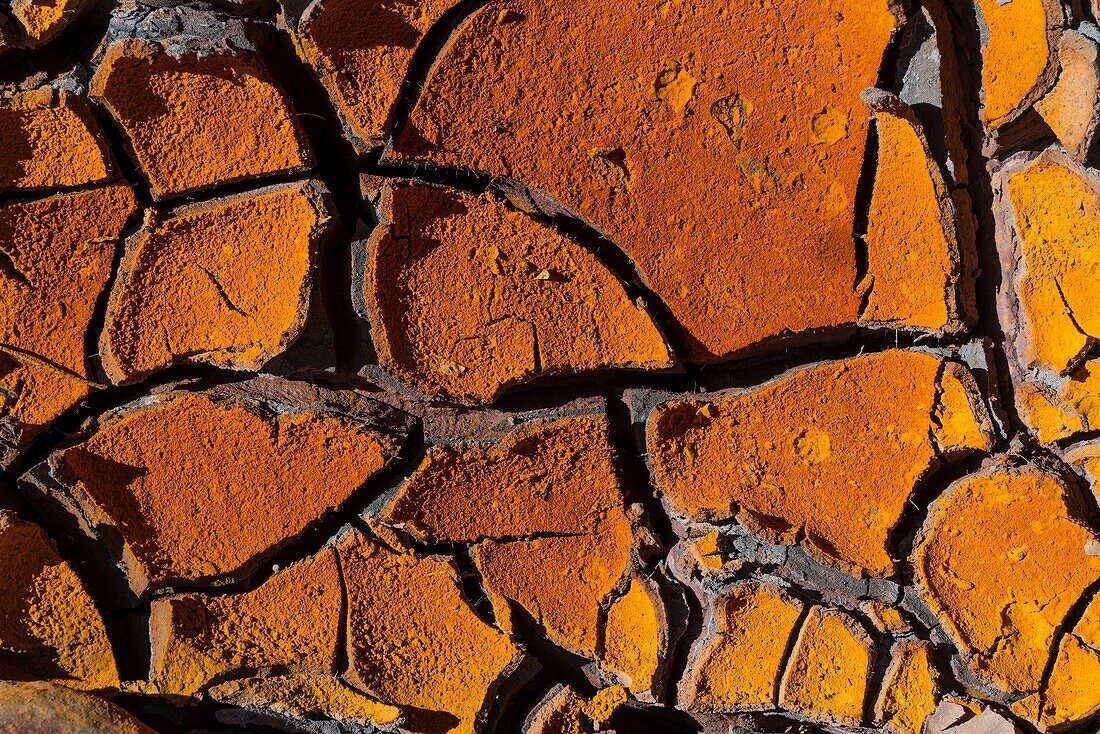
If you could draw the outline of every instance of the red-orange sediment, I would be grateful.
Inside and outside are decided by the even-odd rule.
[[[661,404],[648,421],[648,451],[658,486],[673,513],[694,520],[723,520],[734,517],[771,542],[800,543],[824,561],[855,572],[890,575],[896,565],[889,538],[915,488],[940,462],[971,451],[990,449],[989,425],[972,376],[961,366],[922,352],[893,351],[795,371],[763,386],[714,399],[681,400]]]
[[[897,734],[1093,733],[1100,718],[1100,212],[1100,33],[1095,0],[826,0],[819,4],[496,0],[118,0],[9,0],[0,22],[0,734],[144,734],[273,729],[321,734],[384,731],[412,734],[639,734],[643,731],[872,731]]]
[[[491,0],[460,28],[445,47],[390,155],[397,160],[422,160],[504,176],[543,191],[606,231],[629,255],[681,325],[693,359],[711,362],[782,334],[851,323],[859,316],[853,210],[869,123],[858,94],[876,83],[883,55],[899,23],[899,10],[886,0],[831,0],[824,4],[786,6],[780,23],[774,10],[758,4],[663,3],[656,13],[651,5],[635,1],[615,4],[544,3],[533,0]]]
[[[365,305],[382,367],[420,391],[475,402],[490,402],[506,387],[544,375],[614,368],[652,369],[670,366],[672,357],[659,331],[641,304],[633,303],[621,285],[591,252],[490,195],[475,196],[441,188],[406,183],[385,186],[379,203],[383,222],[365,246],[362,283],[354,286]]]
[[[243,389],[223,395],[175,391],[124,409],[102,423],[86,440],[53,456],[48,467],[56,487],[46,480],[48,490],[89,518],[97,535],[117,533],[124,545],[115,553],[137,595],[151,588],[229,578],[251,570],[259,560],[347,501],[396,452],[398,440],[369,424],[314,404],[295,409],[255,397]]]
[[[121,126],[155,198],[162,199],[254,176],[304,170],[312,166],[312,155],[286,95],[275,84],[268,70],[251,54],[241,51],[172,54],[161,44],[135,39],[122,39],[109,46],[89,87],[92,97],[103,102]]]
[[[147,209],[143,229],[129,239],[117,282],[112,291],[100,347],[106,374],[116,383],[133,382],[153,372],[178,363],[203,362],[230,369],[257,370],[292,344],[305,326],[320,246],[334,224],[333,211],[324,187],[314,180],[256,190],[243,195],[182,207],[166,213]]]

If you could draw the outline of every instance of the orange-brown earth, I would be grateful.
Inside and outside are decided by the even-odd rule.
[[[107,375],[116,383],[131,382],[157,370],[180,362],[205,362],[231,369],[256,370],[292,343],[305,326],[319,250],[332,224],[332,209],[322,184],[311,180],[263,189],[209,203],[188,205],[169,211],[147,210],[142,229],[127,241],[127,251],[112,292],[100,347]]]
[[[0,12],[0,734],[218,734],[238,731],[580,734],[603,732],[998,734],[1092,733],[1100,716],[1100,187],[1100,68],[1095,3],[1038,0],[649,3],[417,0],[12,0]]]
[[[655,369],[670,366],[672,358],[663,338],[642,305],[631,301],[620,282],[589,251],[488,194],[477,197],[433,187],[399,184],[386,187],[379,204],[385,220],[365,246],[361,292],[382,366],[423,393],[446,395],[463,401],[489,402],[505,388],[547,374],[616,368]]]
[[[174,54],[160,44],[125,38],[109,47],[90,86],[91,96],[102,101],[123,130],[154,198],[162,199],[250,177],[306,169],[312,164],[312,155],[285,95],[275,84],[264,66],[243,52]]]
[[[89,364],[87,343],[97,303],[112,277],[112,261],[125,225],[136,208],[132,190],[119,183],[80,192],[0,205],[0,359],[0,466],[14,461],[39,432],[89,394],[97,383]]]
[[[130,406],[103,421],[87,439],[54,456],[49,463],[48,491],[89,519],[95,535],[120,539],[123,547],[112,550],[127,572],[130,584],[137,595],[154,588],[236,576],[253,567],[261,556],[292,539],[343,504],[396,453],[399,441],[371,424],[318,404],[291,411],[245,393],[214,395],[177,390],[158,396],[154,401]]]
[[[884,53],[899,25],[900,9],[885,1],[830,0],[824,5],[793,5],[782,12],[755,4],[663,3],[656,14],[648,3],[550,4],[529,0],[495,0],[486,4],[456,33],[435,64],[417,104],[395,141],[390,157],[468,168],[514,179],[544,192],[607,232],[636,263],[643,277],[674,314],[693,359],[712,362],[782,334],[852,323],[860,317],[853,209],[870,123],[858,95],[876,82]]]

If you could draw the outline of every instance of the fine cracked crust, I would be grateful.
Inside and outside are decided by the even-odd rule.
[[[529,0],[492,0],[458,29],[433,67],[415,108],[387,154],[394,161],[421,161],[476,170],[519,181],[546,194],[607,233],[637,265],[642,277],[673,312],[692,361],[718,361],[779,335],[854,323],[859,307],[853,209],[869,124],[858,94],[876,82],[883,55],[900,23],[900,12],[892,3],[831,0],[824,6],[792,5],[783,24],[753,5],[669,4],[656,17],[644,2],[610,5],[550,4]],[[814,282],[813,289],[790,289],[796,282]]]
[[[267,557],[344,504],[395,456],[408,429],[400,414],[367,398],[272,378],[259,378],[206,391],[171,390],[122,408],[100,419],[84,439],[58,452],[30,473],[24,487],[57,519],[84,535],[93,546],[103,542],[122,569],[135,596],[166,587],[221,583],[246,577]],[[178,477],[190,477],[182,487]],[[212,452],[217,444],[225,453]]]
[[[174,364],[203,362],[228,369],[256,371],[285,351],[301,335],[308,318],[317,262],[325,241],[335,226],[335,213],[326,189],[318,180],[306,181],[259,189],[241,195],[177,208],[169,211],[146,210],[143,228],[127,240],[126,253],[108,303],[106,324],[99,341],[105,374],[116,384],[132,383]]]
[[[618,280],[589,251],[488,194],[475,196],[452,190],[400,182],[385,185],[379,196],[380,224],[367,242],[357,247],[353,298],[370,322],[381,367],[421,392],[469,402],[488,403],[511,386],[551,375],[623,369],[659,369],[671,366],[672,354],[643,305],[633,303]]]

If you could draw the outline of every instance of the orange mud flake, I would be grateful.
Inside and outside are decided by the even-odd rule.
[[[963,326],[959,311],[960,258],[955,209],[937,162],[933,159],[921,126],[912,110],[895,96],[877,89],[864,92],[864,99],[874,114],[878,133],[878,156],[866,238],[868,251],[868,274],[864,282],[866,305],[860,320],[928,330],[939,333],[959,331]]]
[[[889,538],[918,482],[943,461],[990,447],[990,426],[972,377],[962,366],[923,352],[890,351],[798,370],[757,388],[732,392],[711,400],[686,399],[663,403],[649,416],[647,445],[658,488],[674,515],[694,521],[736,518],[768,542],[799,543],[823,561],[852,572],[889,575],[896,568]]]
[[[1058,69],[1057,54],[1058,35],[1056,30],[1064,21],[1062,8],[1057,0],[976,0],[975,9],[982,27],[982,86],[983,118],[988,128],[995,129],[1016,117],[1054,84]]]
[[[670,366],[672,355],[646,309],[631,300],[620,283],[591,252],[489,194],[475,195],[405,182],[385,187],[380,204],[383,222],[366,245],[365,271],[360,293],[371,323],[382,366],[418,390],[478,403],[489,402],[507,387],[547,374],[619,368],[650,369]]]
[[[604,629],[602,658],[607,666],[626,675],[629,680],[628,689],[636,695],[644,695],[651,692],[667,643],[665,608],[657,591],[638,578],[632,578],[626,593],[612,604],[608,611]]]
[[[0,205],[0,408],[0,465],[7,466],[45,426],[86,397],[94,387],[87,361],[86,340],[97,302],[110,279],[114,254],[125,225],[136,205],[130,188],[120,185],[29,201]]]
[[[597,658],[597,641],[603,616],[602,606],[627,571],[633,537],[629,521],[620,513],[615,513],[589,533],[575,537],[549,537],[515,541],[486,540],[475,547],[474,558],[502,627],[511,630],[515,624],[510,608],[515,604],[540,624],[557,644],[579,655],[590,658]],[[577,559],[586,559],[579,565]]]
[[[902,616],[896,608],[876,601],[868,601],[861,604],[860,608],[878,631],[896,636],[904,635],[912,631],[910,625]]]
[[[594,531],[610,515],[623,512],[622,490],[615,470],[615,452],[610,443],[606,418],[600,415],[583,415],[528,423],[504,435],[498,442],[431,447],[422,463],[400,489],[384,515],[384,519],[401,525],[427,543],[475,543],[490,537],[503,540],[539,535],[576,535]]]
[[[553,688],[535,707],[527,718],[523,728],[524,734],[595,734],[599,732],[615,733],[604,725],[610,717],[626,700],[625,691],[620,687],[605,688],[597,692],[591,699],[587,700],[571,688],[559,684]]]
[[[906,640],[894,645],[890,666],[886,672],[885,681],[876,706],[876,717],[886,730],[898,734],[923,734],[925,722],[934,712],[938,704],[939,676],[932,659],[933,644],[924,641]]]
[[[1090,486],[1091,491],[1096,500],[1100,503],[1100,443],[1092,442],[1086,442],[1071,449],[1064,454],[1064,461],[1084,476]]]
[[[1022,419],[1031,429],[1040,443],[1049,444],[1087,430],[1084,418],[1047,386],[1027,381],[1018,387],[1016,397]]]
[[[874,644],[868,634],[849,616],[842,612],[815,607],[810,612],[799,633],[792,658],[782,680],[779,707],[799,713],[813,720],[857,727],[862,721],[864,703],[874,657]]]
[[[1100,577],[1100,557],[1087,553],[1098,537],[1075,517],[1072,509],[1076,504],[1069,487],[1054,475],[1029,467],[988,469],[958,481],[935,503],[918,539],[915,562],[921,598],[941,620],[972,671],[981,680],[1012,694],[1037,692],[1060,625],[1083,591]]]
[[[5,306],[0,312],[0,345],[26,355],[56,369],[80,378],[88,377],[85,340],[96,302],[111,276],[113,256],[126,222],[136,207],[132,191],[123,184],[29,201],[0,205],[0,302]]]
[[[1065,148],[1076,160],[1083,161],[1092,147],[1100,120],[1100,53],[1096,40],[1078,31],[1068,30],[1062,32],[1058,45],[1058,56],[1061,67],[1057,82],[1044,97],[1035,104],[1035,108]]]
[[[269,72],[252,53],[236,50],[171,54],[163,43],[121,38],[109,46],[90,85],[90,95],[104,104],[122,128],[155,199],[163,199],[255,176],[305,170],[312,166],[312,154],[286,95],[275,84]]]
[[[107,320],[100,346],[106,373],[114,383],[127,384],[173,364],[201,362],[229,369],[256,370],[282,352],[300,336],[307,317],[319,249],[335,221],[327,193],[318,181],[306,181],[262,189],[238,196],[182,207],[167,213],[147,211],[143,229],[127,241],[127,252],[109,302]]]
[[[858,94],[876,82],[883,56],[899,23],[898,9],[886,0],[841,0],[785,6],[782,19],[761,3],[664,3],[657,14],[650,3],[547,3],[534,0],[491,0],[459,28],[444,49],[389,157],[472,169],[517,180],[558,200],[539,207],[569,209],[604,230],[629,256],[675,318],[694,361],[716,361],[781,335],[852,323],[858,319],[854,205],[869,123]]]
[[[101,615],[80,579],[62,558],[44,532],[36,525],[18,519],[12,511],[2,510],[0,514],[0,645],[4,652],[0,657],[0,677],[10,680],[49,679],[70,687],[89,690],[118,688],[119,682],[114,656]]]
[[[0,100],[0,138],[6,147],[0,160],[0,191],[56,189],[105,182],[112,174],[111,158],[106,142],[87,101],[66,91],[45,87],[36,90],[20,92]]]
[[[154,691],[167,696],[192,696],[213,682],[261,668],[285,668],[297,673],[330,674],[336,673],[338,629],[341,622],[342,594],[335,550],[325,546],[318,555],[277,572],[251,592],[214,595],[196,593],[153,600],[149,625],[152,641],[151,683]]]
[[[463,595],[458,569],[453,561],[390,548],[357,532],[343,536],[338,546],[348,597],[347,636],[350,660],[349,681],[369,695],[407,711],[410,730],[430,723],[438,730],[458,734],[471,734],[479,729],[504,680],[521,662],[521,652],[506,634],[482,621]]]
[[[510,604],[516,604],[542,624],[557,643],[585,657],[595,657],[603,604],[626,573],[634,538],[631,522],[625,511],[605,417],[589,415],[542,421],[520,427],[495,444],[433,448],[387,509],[384,519],[404,526],[428,542],[475,543],[474,557],[503,629],[511,629]],[[587,561],[578,566],[577,557]]]
[[[22,30],[22,44],[31,48],[47,43],[55,38],[94,4],[89,0],[11,0],[10,7],[12,14]]]
[[[773,709],[777,705],[776,693],[788,650],[799,626],[803,605],[775,586],[758,582],[745,582],[732,587],[713,601],[714,616],[709,634],[701,639],[690,655],[687,674],[680,686],[680,702],[690,710],[700,712],[733,713]]]
[[[355,690],[335,676],[312,673],[299,673],[256,677],[233,680],[213,686],[205,694],[217,702],[242,709],[239,719],[223,713],[223,722],[245,724],[252,723],[252,716],[274,718],[292,728],[296,725],[306,727],[319,717],[341,722],[346,726],[358,726],[368,730],[397,731],[405,720],[398,708],[380,702]]]
[[[1100,712],[1100,645],[1100,596],[1095,596],[1089,604],[1080,620],[1073,629],[1063,636],[1044,696],[1038,723],[1052,731],[1074,731],[1073,727]]]
[[[313,0],[297,21],[294,33],[300,55],[313,67],[335,103],[349,137],[359,150],[383,144],[391,131],[393,106],[410,68],[413,55],[424,34],[450,10],[460,4],[457,0],[367,0]]]
[[[1095,175],[1054,154],[1049,153],[1008,174],[1006,188],[1014,213],[1015,252],[1023,261],[1014,278],[1022,313],[1017,350],[1025,366],[1067,374],[1078,364],[1100,334],[1100,258],[1100,191]]]
[[[99,697],[60,685],[46,682],[26,682],[20,683],[0,682],[0,732],[7,734],[126,734],[157,734],[122,708]]]
[[[135,594],[166,586],[237,578],[250,572],[260,560],[345,503],[396,451],[399,439],[367,423],[308,402],[308,397],[297,398],[309,406],[295,409],[248,394],[246,382],[240,390],[226,389],[217,394],[169,392],[124,408],[104,420],[86,440],[53,456],[48,463],[47,491],[76,506],[111,538],[120,537],[124,546],[115,552]]]

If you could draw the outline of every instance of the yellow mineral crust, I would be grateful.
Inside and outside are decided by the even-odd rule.
[[[649,416],[647,445],[657,484],[674,514],[695,520],[737,518],[770,542],[802,543],[814,554],[844,570],[889,575],[895,567],[888,539],[915,487],[942,459],[990,446],[989,425],[969,372],[938,357],[921,352],[892,351],[794,371],[766,385],[713,400],[682,400],[662,404]]]
[[[0,678],[17,680],[46,678],[73,688],[92,690],[118,688],[119,679],[114,656],[101,615],[79,578],[61,558],[43,531],[37,526],[19,519],[9,510],[0,511],[0,647]]]
[[[1057,28],[1064,22],[1062,10],[1057,0],[977,0],[976,4],[983,30],[982,69],[983,114],[986,125],[993,129],[1014,118],[1054,83],[1057,70],[1055,51],[1058,39]]]
[[[1008,176],[1007,191],[1015,214],[1014,222],[1021,263],[1015,277],[1024,329],[1020,356],[1025,365],[1066,374],[1076,366],[1100,333],[1100,291],[1096,287],[1100,273],[1100,188],[1093,174],[1052,153],[1046,153]]]
[[[1082,33],[1068,30],[1062,33],[1058,43],[1058,55],[1061,67],[1056,85],[1036,103],[1035,108],[1068,152],[1077,160],[1083,160],[1092,146],[1100,116],[1100,67],[1097,41]]]
[[[0,160],[0,191],[55,189],[103,182],[111,175],[110,154],[87,101],[68,92],[46,88],[20,92],[0,101],[0,137],[7,148]]]
[[[876,707],[876,717],[887,730],[899,734],[923,734],[925,721],[936,709],[939,699],[938,673],[931,657],[933,646],[927,641],[907,640],[894,645],[892,657]]]
[[[95,4],[87,0],[12,0],[10,4],[12,13],[24,31],[26,45],[33,47],[49,42],[55,38],[89,8]]]
[[[764,583],[746,582],[733,587],[713,602],[715,610],[714,633],[693,651],[687,675],[680,685],[680,698],[690,710],[704,712],[740,712],[770,709],[775,706],[779,680],[783,673],[784,657],[796,632],[803,605],[776,587]]]
[[[957,481],[933,506],[919,539],[915,560],[921,598],[936,613],[959,648],[975,676],[1012,694],[1038,691],[1059,624],[1084,590],[1100,576],[1100,557],[1086,553],[1090,543],[1097,543],[1097,536],[1070,512],[1069,489],[1059,478],[1031,467],[988,469]]]
[[[1043,703],[1038,722],[1052,731],[1072,731],[1074,725],[1100,712],[1100,605],[1100,596],[1096,596],[1087,607],[1084,614],[1075,627],[1063,637],[1056,661],[1042,699]]]
[[[404,183],[385,187],[380,205],[385,224],[376,229],[367,246],[363,292],[382,366],[423,393],[449,395],[465,401],[489,402],[508,386],[545,374],[616,368],[659,368],[671,365],[671,353],[645,308],[631,301],[620,282],[587,249],[488,194],[476,196],[434,187]]]
[[[506,634],[482,621],[464,597],[456,565],[450,560],[387,547],[359,533],[343,536],[337,547],[348,596],[347,636],[350,661],[349,682],[376,699],[407,710],[410,730],[427,725],[453,734],[472,734],[480,725],[501,681],[520,663],[521,653]]]
[[[1040,443],[1049,444],[1086,430],[1087,425],[1082,417],[1050,388],[1036,383],[1025,382],[1018,386],[1016,395],[1022,418],[1032,430]]]
[[[168,696],[191,696],[215,680],[261,668],[281,667],[304,673],[335,673],[338,631],[341,621],[342,593],[335,552],[327,546],[316,556],[279,571],[253,591],[236,594],[210,595],[196,593],[153,600],[150,621],[153,648],[150,678],[155,691]]]
[[[655,589],[650,589],[646,582],[638,578],[632,578],[626,594],[614,602],[608,611],[605,625],[602,658],[609,667],[625,674],[629,680],[629,690],[636,695],[652,691],[656,673],[666,646],[665,620],[665,610]]]
[[[110,278],[115,250],[136,204],[132,190],[124,185],[112,185],[92,190],[0,205],[0,408],[0,421],[17,443],[28,441],[50,422],[86,396],[94,386],[89,368],[86,341],[97,303]],[[13,453],[0,446],[0,463],[6,463]]]
[[[634,540],[631,520],[626,516],[605,417],[586,415],[532,423],[507,434],[498,444],[434,447],[388,508],[385,519],[404,525],[426,541],[475,543],[474,556],[503,628],[511,628],[509,604],[516,603],[545,627],[558,643],[585,657],[595,657],[603,604],[626,573]]]
[[[815,606],[810,612],[799,633],[792,658],[782,680],[779,701],[781,707],[804,715],[814,720],[856,726],[862,722],[864,703],[874,657],[874,643],[866,632],[848,614]]]
[[[866,237],[868,252],[868,275],[862,286],[868,290],[862,320],[926,329],[937,333],[961,330],[957,288],[959,279],[960,258],[955,210],[938,164],[932,156],[920,124],[911,109],[895,96],[877,89],[869,89],[862,96],[876,117],[878,136],[878,159]]]

